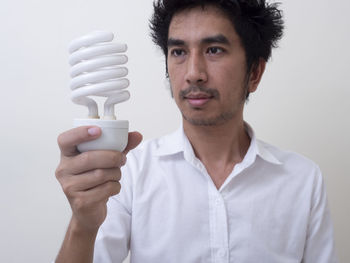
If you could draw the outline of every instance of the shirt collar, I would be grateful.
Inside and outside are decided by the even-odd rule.
[[[182,152],[184,152],[189,149],[189,146],[192,150],[192,148],[187,137],[184,132],[182,124],[175,132],[168,134],[164,136],[159,139],[155,153],[156,156],[163,156],[176,154]]]
[[[186,155],[194,158],[195,156],[193,149],[187,137],[184,132],[182,124],[181,127],[174,132],[160,138],[155,153],[156,156],[163,156],[176,154],[182,152]],[[256,139],[255,134],[253,130],[249,124],[245,122],[245,127],[247,132],[251,139],[251,143],[244,159],[254,161],[257,155],[264,160],[273,164],[282,164],[265,146],[262,142]]]
[[[258,156],[264,160],[273,164],[277,164],[278,165],[282,164],[276,157],[272,152],[267,149],[264,143],[256,139],[255,133],[251,126],[247,123],[245,121],[245,127],[246,131],[250,137],[251,141],[250,146],[246,155],[246,157],[250,159],[250,158],[255,159],[256,156]]]

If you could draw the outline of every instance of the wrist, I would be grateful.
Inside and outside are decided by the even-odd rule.
[[[69,227],[72,234],[76,236],[80,236],[86,238],[90,238],[95,239],[96,236],[98,231],[99,227],[87,227],[80,222],[73,216],[72,216]]]
[[[55,262],[58,263],[84,263],[93,262],[94,245],[98,229],[93,229],[84,227],[77,219],[73,216],[71,220],[63,243]]]

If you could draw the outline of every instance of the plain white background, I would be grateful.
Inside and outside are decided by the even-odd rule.
[[[1,187],[0,196],[0,262],[49,262],[53,260],[60,246],[70,215],[69,206],[53,174],[59,161],[59,152],[56,142],[58,134],[72,127],[72,120],[77,117],[84,117],[87,109],[73,104],[70,100],[67,45],[73,38],[97,29],[111,30],[116,33],[119,40],[128,44],[130,91],[133,97],[129,101],[116,107],[119,118],[130,120],[131,130],[137,130],[143,133],[145,139],[156,137],[176,129],[180,125],[181,118],[171,97],[164,75],[164,59],[161,53],[152,43],[149,36],[148,23],[152,9],[152,0],[135,1],[119,0],[80,0],[42,1],[36,0],[16,1],[2,0],[0,11],[0,75],[1,91],[0,114],[1,119],[0,150]],[[350,215],[349,167],[350,131],[349,112],[350,84],[349,75],[350,47],[349,20],[350,1],[346,0],[296,0],[290,1],[282,0],[286,23],[285,36],[278,49],[274,53],[258,91],[252,95],[246,109],[246,119],[255,129],[258,137],[280,147],[298,152],[312,159],[319,164],[324,174],[334,224],[338,256],[341,262],[350,262],[350,252],[348,243]]]

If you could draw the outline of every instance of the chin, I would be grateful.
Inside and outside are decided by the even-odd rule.
[[[205,127],[212,126],[217,126],[225,124],[227,122],[233,118],[233,114],[222,114],[218,116],[210,118],[195,118],[182,114],[184,119],[185,120],[189,123],[195,126],[207,126]]]

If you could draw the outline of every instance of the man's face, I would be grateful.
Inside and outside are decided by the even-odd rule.
[[[167,58],[169,78],[175,100],[185,120],[194,125],[218,125],[234,118],[242,118],[247,87],[251,91],[247,77],[245,53],[238,36],[231,22],[222,11],[209,5],[204,10],[200,7],[189,9],[175,14],[169,26],[168,53]]]

